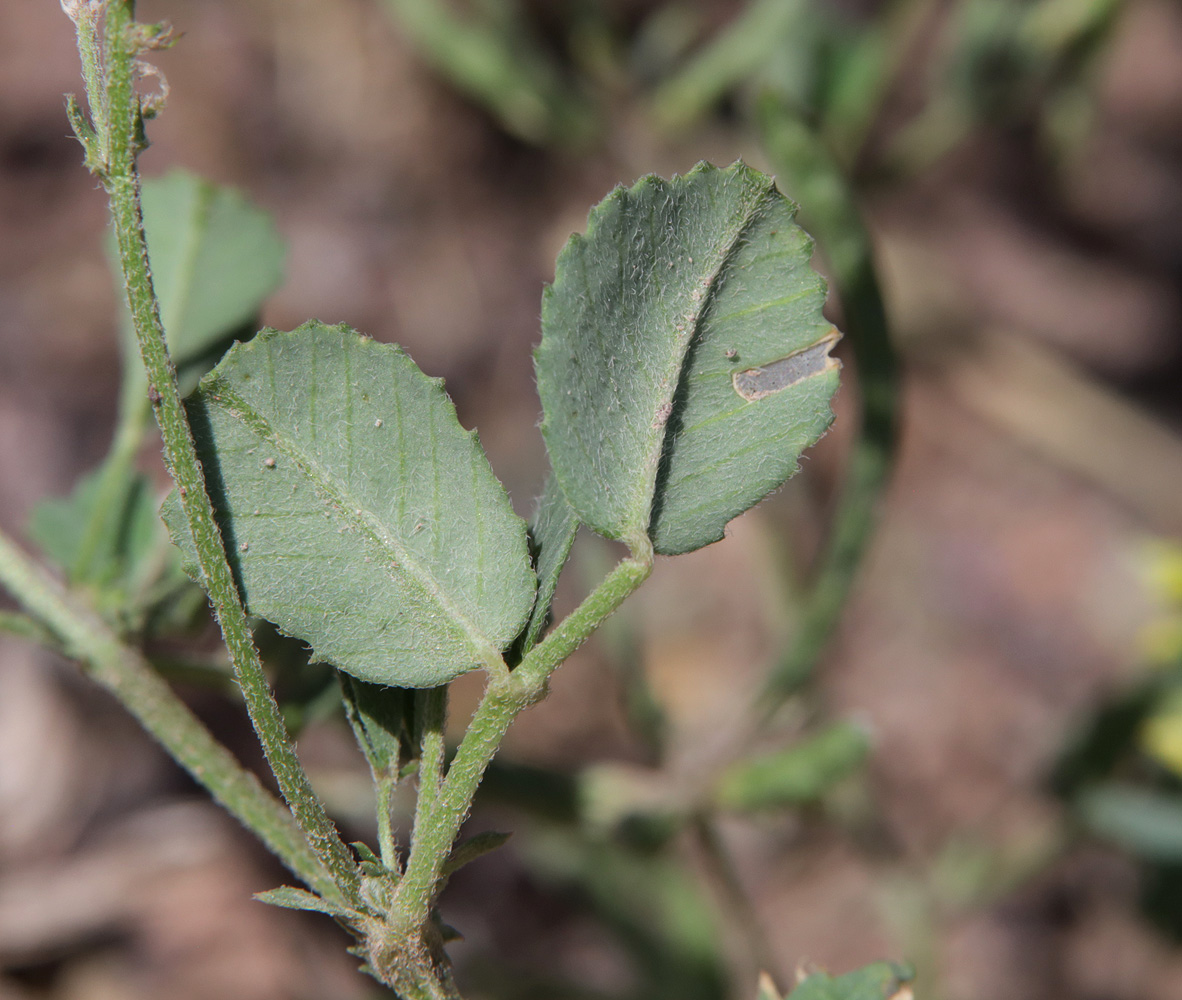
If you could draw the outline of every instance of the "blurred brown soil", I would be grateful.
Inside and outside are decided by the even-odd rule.
[[[974,850],[1022,858],[1053,839],[1060,816],[1043,789],[1046,772],[1076,719],[1138,671],[1138,634],[1154,610],[1141,582],[1141,546],[1151,536],[1182,531],[1181,486],[1182,10],[1165,0],[1135,0],[1103,64],[1094,136],[1056,174],[1015,134],[985,133],[917,181],[874,196],[871,211],[906,364],[903,447],[877,542],[819,682],[828,709],[864,719],[876,735],[867,802],[850,803],[866,838],[788,819],[724,826],[784,971],[805,960],[838,970],[884,956],[914,955],[931,977],[918,994],[955,1000],[1173,1000],[1182,995],[1182,958],[1135,918],[1136,876],[1127,861],[1099,849],[1071,853],[1009,893],[955,889]],[[539,489],[545,462],[529,351],[538,338],[539,296],[561,244],[609,187],[651,171],[685,170],[699,158],[760,160],[750,140],[721,128],[672,147],[627,123],[606,152],[575,156],[525,149],[427,74],[370,0],[155,0],[141,4],[144,19],[169,18],[184,36],[159,62],[173,90],[141,166],[150,175],[179,165],[241,188],[273,212],[290,249],[287,284],[265,308],[264,323],[287,329],[314,315],[405,346],[427,373],[441,376],[523,514]],[[65,665],[5,640],[0,645],[0,1000],[363,997],[370,992],[329,922],[265,908],[249,898],[284,875],[191,787],[124,715]],[[114,414],[116,295],[102,255],[106,207],[67,131],[61,94],[81,89],[69,22],[50,0],[17,0],[0,10],[0,525],[19,535],[36,500],[65,490],[104,453]],[[672,715],[672,774],[707,767],[790,627],[783,538],[809,559],[848,436],[854,388],[845,388],[836,428],[777,499],[735,523],[727,542],[660,567],[628,617],[653,689]],[[456,961],[490,948],[608,985],[626,975],[602,934],[534,878],[510,847],[458,881],[444,911],[467,935]],[[607,643],[594,643],[560,671],[550,699],[523,718],[507,742],[506,758],[564,768],[644,757],[626,723]],[[322,726],[300,748],[344,806],[367,800],[359,762],[341,730]],[[588,546],[559,595],[569,606],[604,554]],[[204,705],[211,722],[243,746],[243,725],[231,705]],[[460,709],[479,691],[469,677],[454,695]]]

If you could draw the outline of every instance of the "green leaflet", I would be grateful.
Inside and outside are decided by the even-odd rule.
[[[793,221],[794,207],[767,178],[740,163],[723,170],[704,164],[671,181],[647,176],[630,189],[617,189],[592,211],[586,236],[574,235],[558,259],[555,281],[543,298],[543,339],[535,355],[544,415],[542,429],[559,484],[580,519],[599,533],[637,547],[648,534],[658,552],[677,555],[721,539],[727,522],[759,501],[796,471],[799,454],[819,438],[833,418],[828,403],[837,386],[838,363],[827,355],[838,334],[821,316],[826,287],[810,265],[812,241]]]
[[[454,847],[442,870],[443,877],[448,878],[461,868],[487,854],[498,849],[506,843],[511,835],[507,833],[488,831],[473,836]]]
[[[154,283],[172,357],[179,370],[182,392],[190,390],[203,372],[217,358],[207,359],[236,329],[253,320],[262,301],[282,283],[285,248],[269,216],[232,189],[218,187],[194,175],[178,170],[142,183],[143,214]],[[134,335],[128,328],[125,343],[132,359],[138,359]]]
[[[101,484],[100,473],[94,472],[82,478],[69,497],[46,498],[36,505],[30,518],[29,535],[53,561],[67,570],[71,582],[102,583],[122,582],[130,589],[146,585],[152,573],[161,568],[153,563],[158,544],[165,545],[156,512],[157,499],[147,478],[137,472],[118,483],[120,491],[110,516],[111,528],[100,540],[102,549],[91,558],[96,571],[88,575],[78,562],[88,524],[94,513],[98,490]]]
[[[404,687],[434,687],[479,666],[493,663],[522,630],[534,602],[536,580],[528,559],[525,525],[513,512],[476,439],[461,428],[440,381],[426,377],[399,348],[369,340],[349,328],[311,322],[290,333],[269,331],[231,350],[188,401],[189,417],[229,556],[248,610],[313,646],[313,656],[367,682]],[[196,563],[187,526],[174,493],[166,505],[165,519],[190,564]]]
[[[154,281],[172,353],[184,383],[191,389],[219,346],[256,313],[264,298],[281,283],[284,248],[269,217],[232,190],[218,187],[181,170],[144,181],[142,187],[144,226],[149,240]],[[120,440],[121,429],[103,467],[81,480],[70,497],[45,500],[35,509],[30,528],[33,537],[75,582],[122,585],[122,591],[105,594],[109,601],[129,600],[163,572],[184,579],[177,568],[165,564],[160,553],[170,551],[157,518],[157,501],[147,480],[133,471],[134,450]],[[126,317],[123,344],[126,371],[120,420],[135,427],[132,412],[142,407],[148,421],[147,389],[130,320]],[[114,275],[121,275],[113,238],[109,249]]]
[[[719,778],[714,791],[715,800],[723,808],[745,811],[800,805],[819,799],[834,785],[854,772],[863,764],[869,749],[869,739],[863,727],[849,722],[837,722],[795,746],[739,761],[727,768]]]
[[[1141,857],[1165,864],[1179,864],[1182,860],[1182,796],[1168,791],[1159,791],[1120,782],[1105,782],[1084,791],[1078,799],[1078,811],[1086,827],[1095,835],[1113,842]]]
[[[906,984],[914,977],[912,971],[907,967],[885,962],[877,962],[851,973],[834,978],[823,972],[811,974],[792,991],[787,1000],[910,1000],[912,993]]]
[[[335,904],[301,888],[289,886],[282,886],[254,894],[254,898],[266,904],[288,909],[311,911],[323,913],[346,920],[355,919],[357,914],[346,908]]]
[[[413,737],[413,691],[365,683],[345,674],[338,674],[342,691],[345,713],[360,747],[375,777],[392,776],[397,777],[402,767],[418,750],[418,743]]]

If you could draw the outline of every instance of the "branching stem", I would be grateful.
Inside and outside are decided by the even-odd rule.
[[[218,803],[253,832],[291,871],[319,893],[336,902],[344,902],[331,875],[312,850],[289,812],[216,740],[138,651],[120,642],[103,620],[18,548],[11,540],[0,532],[0,581],[23,605],[37,623],[47,629],[66,654],[80,661],[92,679],[114,695]]]
[[[651,546],[645,546],[617,565],[604,581],[508,675],[492,677],[426,817],[416,816],[415,833],[405,871],[395,897],[390,923],[399,933],[412,934],[427,923],[445,863],[472,804],[477,787],[514,718],[544,696],[550,676],[651,573],[653,561]]]
[[[108,0],[104,5],[88,4],[106,11],[101,39],[93,17],[76,17],[93,128],[78,132],[87,152],[87,161],[108,192],[128,302],[170,473],[174,478],[195,543],[202,582],[213,604],[253,724],[284,796],[301,828],[349,901],[358,901],[359,878],[354,861],[314,792],[298,760],[264,674],[206,491],[165,339],[153,286],[143,228],[136,160],[144,145],[142,104],[136,92],[137,60],[143,50],[163,43],[165,33],[134,21],[134,0]]]

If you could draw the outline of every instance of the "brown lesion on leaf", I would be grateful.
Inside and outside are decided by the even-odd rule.
[[[761,366],[734,373],[732,380],[736,392],[748,401],[755,401],[798,384],[808,378],[840,368],[840,362],[829,353],[842,335],[834,326],[825,335],[813,344],[785,357]]]

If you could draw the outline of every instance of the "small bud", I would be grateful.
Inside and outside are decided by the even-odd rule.
[[[98,16],[106,5],[106,0],[60,0],[60,4],[63,11],[75,23],[83,19],[92,19]]]

